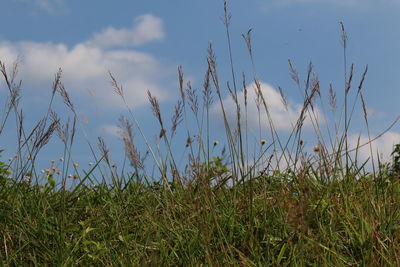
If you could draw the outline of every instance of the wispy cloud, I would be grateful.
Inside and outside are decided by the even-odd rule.
[[[64,0],[34,0],[36,6],[50,13],[54,13],[61,8],[63,8],[65,3],[64,4]]]
[[[30,5],[35,6],[35,7],[45,11],[48,13],[53,14],[57,13],[62,10],[66,8],[66,4],[65,0],[10,0],[10,1],[23,4],[26,5]]]
[[[267,103],[275,128],[280,131],[291,131],[300,115],[302,105],[291,102],[287,103],[287,110],[283,103],[281,95],[279,92],[267,83],[261,83],[261,90]],[[248,98],[248,112],[247,123],[248,127],[254,130],[259,129],[259,120],[258,111],[256,103],[257,96],[254,83],[247,86],[248,90],[247,100]],[[234,122],[236,119],[236,105],[231,96],[229,95],[223,99],[224,108],[229,121]],[[267,112],[265,110],[263,105],[261,103],[260,108],[261,129],[265,129],[269,127],[267,116]],[[238,101],[240,105],[241,115],[244,124],[245,117],[244,112],[244,92],[242,91],[238,93]],[[221,118],[220,103],[214,103],[212,110],[215,115]],[[317,107],[314,111],[320,124],[324,122],[324,117]],[[304,122],[304,127],[309,128],[312,124],[311,119],[307,116]]]
[[[166,36],[163,29],[163,21],[159,18],[149,14],[144,15],[140,16],[135,19],[135,25],[131,28],[116,29],[113,27],[109,27],[105,29],[99,33],[95,34],[92,39],[87,42],[88,45],[96,46],[104,48],[126,46],[124,47],[130,46],[134,47],[142,45],[152,41],[161,40]]]
[[[115,108],[122,107],[119,97],[114,94],[108,75],[108,69],[114,73],[123,86],[128,103],[134,107],[139,106],[147,102],[146,90],[150,90],[161,100],[165,99],[167,95],[162,86],[163,80],[168,74],[168,67],[163,66],[157,59],[150,54],[130,49],[123,49],[113,48],[114,44],[106,45],[107,49],[102,45],[97,46],[92,44],[99,42],[95,35],[94,39],[79,43],[72,47],[62,44],[35,42],[0,42],[0,50],[1,60],[10,65],[19,55],[21,59],[20,77],[24,79],[25,84],[41,86],[50,84],[54,73],[61,67],[63,71],[63,80],[67,88],[81,95],[88,88],[93,90],[94,96],[104,107]],[[127,42],[135,40],[136,44],[150,42],[165,34],[159,26],[152,27],[147,25],[162,24],[161,19],[148,15],[139,17],[137,26],[128,32],[131,37]],[[118,44],[126,43],[122,39]],[[142,32],[147,30],[146,35]],[[100,33],[100,37],[105,36]]]
[[[120,138],[121,134],[121,128],[115,125],[107,124],[105,124],[101,126],[101,128],[102,132],[106,133],[106,134],[111,136],[114,137]]]

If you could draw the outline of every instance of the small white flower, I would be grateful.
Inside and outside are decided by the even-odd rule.
[[[26,184],[30,184],[32,179],[31,178],[30,176],[26,176],[23,178],[23,182]]]

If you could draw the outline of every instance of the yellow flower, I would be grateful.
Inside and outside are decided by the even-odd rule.
[[[264,139],[261,140],[261,145],[267,144],[265,143],[268,142]]]

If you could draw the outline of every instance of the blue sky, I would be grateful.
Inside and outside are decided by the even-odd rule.
[[[171,0],[162,1],[44,0],[2,0],[0,4],[2,15],[0,19],[0,60],[9,65],[20,56],[20,67],[19,78],[23,80],[22,102],[28,128],[33,126],[45,113],[50,95],[53,78],[59,67],[63,69],[63,81],[80,115],[80,120],[89,139],[95,144],[98,136],[105,137],[117,162],[121,160],[123,147],[116,134],[117,119],[127,111],[118,97],[114,94],[107,71],[110,70],[124,87],[129,104],[137,115],[148,138],[158,134],[159,128],[149,106],[146,91],[149,90],[158,97],[167,120],[169,120],[175,103],[179,96],[176,66],[182,65],[186,76],[196,88],[201,88],[206,64],[207,45],[210,41],[214,46],[221,78],[224,82],[230,79],[229,61],[225,31],[221,19],[223,12],[223,1],[208,0],[196,1]],[[377,135],[399,115],[398,101],[400,94],[398,82],[400,55],[400,31],[399,2],[394,0],[253,0],[245,1],[231,0],[229,6],[232,15],[231,32],[235,67],[238,77],[243,70],[250,79],[252,68],[241,34],[253,27],[253,45],[256,69],[266,94],[271,101],[279,130],[285,135],[289,121],[282,113],[282,106],[277,91],[278,85],[283,88],[288,99],[291,116],[296,117],[302,100],[288,72],[288,59],[292,59],[304,81],[308,62],[312,60],[325,94],[331,81],[340,99],[343,89],[343,64],[339,20],[344,22],[349,37],[348,64],[355,63],[355,83],[358,83],[365,66],[369,65],[364,94],[368,108],[372,135]],[[390,132],[376,142],[375,146],[383,153],[390,153],[393,144],[400,142],[400,129],[397,124]],[[55,137],[40,155],[42,166],[62,156],[62,143]],[[15,153],[15,126],[11,120],[0,139],[5,150],[5,158]],[[73,153],[74,160],[85,164],[93,159],[88,158],[88,149],[80,129]],[[354,120],[353,140],[361,131],[361,139],[366,140],[366,134],[361,115]],[[64,120],[71,115],[58,98],[54,108]],[[215,120],[212,137],[216,139],[222,138],[222,128]],[[2,100],[6,95],[6,89],[1,81],[0,94]],[[181,138],[176,141],[176,145],[184,147],[185,140]],[[229,100],[226,95],[226,103],[229,109]],[[139,144],[141,138],[136,134]]]

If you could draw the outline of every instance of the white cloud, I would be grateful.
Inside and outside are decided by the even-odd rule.
[[[121,138],[121,128],[115,125],[106,124],[101,126],[101,130],[107,134],[113,137]]]
[[[11,1],[24,4],[26,5],[28,4],[33,5],[40,9],[45,11],[51,14],[57,13],[59,11],[63,9],[65,9],[65,0],[11,0]]]
[[[40,8],[50,13],[53,13],[62,7],[63,7],[64,3],[64,0],[35,0],[35,4]]]
[[[112,27],[108,27],[101,32],[94,35],[92,39],[87,43],[90,45],[97,46],[105,48],[119,46],[137,46],[145,44],[149,42],[163,39],[165,35],[163,29],[163,23],[161,19],[149,14],[144,15],[140,16],[135,19],[136,25],[129,29],[125,28],[121,29],[116,29]]]
[[[377,163],[377,153],[378,153],[382,162],[384,162],[390,159],[390,155],[393,150],[394,146],[395,145],[400,143],[400,133],[395,132],[390,130],[381,137],[373,142],[372,143],[372,150],[374,158],[375,164]],[[360,148],[358,152],[358,156],[360,160],[364,161],[371,157],[371,152],[370,147],[371,146],[367,145]],[[349,136],[349,142],[354,149],[357,145],[357,141],[359,137],[358,135]],[[364,135],[360,135],[360,145],[368,142],[368,136]]]
[[[109,69],[123,86],[126,98],[130,106],[137,107],[147,102],[147,90],[151,91],[161,101],[169,95],[162,88],[162,81],[169,73],[168,67],[162,66],[157,59],[150,54],[134,50],[120,49],[105,49],[100,46],[89,45],[93,41],[89,40],[70,47],[64,44],[59,44],[35,42],[0,42],[0,59],[10,66],[19,55],[21,59],[20,70],[20,76],[24,81],[25,87],[50,85],[55,74],[60,66],[63,71],[63,81],[68,91],[81,97],[87,88],[93,89],[95,99],[99,101],[101,105],[106,107],[123,108],[121,100],[114,92],[108,76]],[[141,22],[131,34],[135,36],[138,31],[138,40],[149,42],[152,37],[160,35],[159,28],[143,26]],[[148,32],[146,37],[138,28],[154,29],[155,33]],[[149,15],[145,16],[151,16],[151,20],[161,20]],[[140,21],[148,20],[141,17]]]
[[[282,101],[280,93],[267,83],[261,83],[261,90],[267,103],[274,126],[278,131],[291,131],[300,115],[302,105],[298,104],[293,104],[289,102],[287,111]],[[250,129],[255,130],[259,128],[258,115],[258,110],[256,104],[256,94],[255,85],[253,84],[247,86],[248,90],[248,111],[247,124]],[[229,95],[223,99],[224,108],[229,121],[233,123],[236,119],[236,106],[231,96]],[[262,129],[269,127],[267,114],[262,103],[260,109],[261,125]],[[241,111],[241,116],[243,120],[243,126],[245,118],[244,107],[244,92],[242,91],[238,93],[238,98]],[[222,114],[219,101],[213,104],[212,109],[213,113],[221,118]],[[323,123],[324,120],[322,114],[316,107],[314,111],[317,116],[319,123]],[[304,122],[303,127],[311,127],[312,123],[307,113],[306,119]]]

